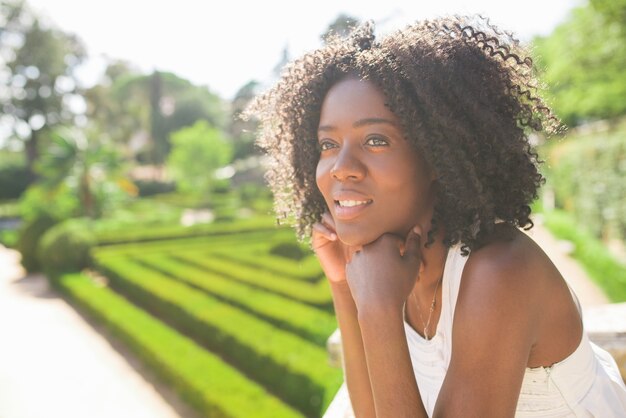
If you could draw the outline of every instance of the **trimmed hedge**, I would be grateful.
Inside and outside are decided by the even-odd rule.
[[[272,255],[267,252],[255,251],[233,251],[221,249],[211,251],[213,254],[225,259],[231,260],[247,266],[269,271],[284,276],[289,276],[294,278],[311,282],[316,282],[323,277],[323,272],[317,258],[312,254],[300,261],[288,260],[282,257]],[[266,244],[262,250],[267,250]]]
[[[47,272],[63,272],[80,271],[90,265],[90,249],[95,245],[96,241],[90,226],[90,220],[86,219],[69,219],[53,226],[41,237],[37,250],[37,258],[42,269]]]
[[[117,337],[125,343],[166,382],[174,387],[181,397],[192,405],[205,416],[217,418],[296,418],[304,416],[283,403],[237,370],[223,362],[218,356],[214,355],[130,303],[125,299],[106,288],[96,286],[88,277],[82,274],[67,274],[53,281],[59,289],[81,308],[105,326]]]
[[[328,310],[333,308],[330,289],[325,280],[320,280],[315,284],[311,284],[258,269],[241,265],[235,262],[216,257],[209,253],[176,252],[172,257],[183,262],[200,267],[204,270],[222,275],[257,288],[271,291],[302,302]]]
[[[205,291],[218,298],[255,315],[276,326],[300,336],[325,349],[328,338],[337,327],[334,315],[272,293],[256,289],[182,263],[166,256],[161,255],[135,256],[133,260],[200,290]]]
[[[296,336],[289,334],[216,299],[130,261],[115,257],[102,263],[95,259],[101,270],[110,278],[112,287],[127,295],[130,299],[201,343],[209,349],[218,352],[224,359],[267,387],[287,402],[309,416],[319,416],[328,406],[342,381],[342,372],[329,367],[325,350],[315,346]]]
[[[99,245],[106,245],[126,243],[135,243],[158,240],[166,240],[211,235],[223,235],[247,232],[270,231],[275,231],[276,229],[274,218],[268,217],[256,217],[254,218],[225,223],[196,224],[188,227],[180,225],[155,226],[150,228],[141,227],[133,228],[114,229],[103,231],[96,231],[98,241]]]

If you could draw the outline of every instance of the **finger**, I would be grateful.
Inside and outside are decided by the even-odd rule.
[[[325,238],[330,241],[334,241],[338,238],[335,231],[330,229],[324,224],[320,222],[316,222],[313,226],[313,229],[314,233],[317,233]]]
[[[336,228],[334,220],[329,212],[324,212],[321,218],[321,222],[327,226],[330,230],[336,231]]]

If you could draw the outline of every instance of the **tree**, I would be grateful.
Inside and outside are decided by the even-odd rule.
[[[547,85],[549,98],[557,114],[569,125],[577,125],[588,120],[611,118],[626,114],[626,72],[626,43],[621,29],[603,14],[594,9],[590,4],[573,10],[568,19],[560,25],[547,37],[534,39],[535,53],[540,68],[544,69],[541,76]]]
[[[120,154],[110,141],[97,131],[93,129],[80,130],[76,128],[69,128],[59,132],[54,132],[51,136],[51,143],[46,152],[41,158],[37,165],[37,170],[41,175],[41,179],[38,184],[45,190],[53,191],[61,187],[67,187],[78,200],[79,215],[94,218],[101,217],[104,207],[113,200],[113,194],[120,191],[118,186],[126,184],[120,174],[123,162]]]
[[[337,36],[343,38],[347,37],[359,24],[360,22],[358,19],[342,13],[330,24],[326,30],[320,37],[323,42],[326,43],[334,36]]]
[[[255,134],[258,126],[258,122],[254,120],[242,120],[242,113],[250,102],[255,96],[259,87],[259,83],[255,80],[251,80],[238,90],[231,104],[231,118],[228,130],[230,136],[233,140],[234,148],[234,159],[239,159],[248,157],[257,153],[254,146]]]
[[[34,177],[34,164],[39,155],[39,142],[56,126],[67,123],[73,124],[82,100],[78,94],[78,84],[74,71],[84,58],[86,52],[81,42],[76,36],[65,33],[44,23],[22,1],[4,2],[0,10],[3,19],[6,23],[0,35],[0,52],[5,59],[5,71],[1,80],[3,94],[0,94],[0,100],[4,114],[4,120],[12,125],[14,135],[23,141],[27,167],[31,177]]]
[[[193,126],[184,128],[172,134],[171,138],[173,147],[167,162],[167,168],[176,181],[179,189],[184,192],[201,195],[209,191],[215,178],[215,170],[229,163],[232,159],[233,151],[231,143],[225,139],[221,131],[211,126],[205,120],[197,121]]]

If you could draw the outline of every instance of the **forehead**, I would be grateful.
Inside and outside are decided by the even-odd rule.
[[[370,81],[353,78],[348,78],[338,82],[330,88],[324,99],[321,110],[320,121],[320,125],[334,125],[347,120],[353,121],[366,118],[379,118],[390,119],[397,123],[397,118],[389,109],[385,104],[386,98],[382,90]]]

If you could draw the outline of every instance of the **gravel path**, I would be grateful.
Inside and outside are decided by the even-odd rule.
[[[45,277],[38,275],[26,276],[20,266],[18,252],[0,246],[0,418],[173,418],[177,417],[197,418],[196,414],[186,406],[168,389],[159,384],[149,371],[142,367],[134,356],[107,336],[107,332],[79,314],[48,286]],[[566,247],[554,238],[538,223],[529,234],[548,254],[578,295],[582,305],[587,307],[608,303],[607,298],[587,277],[584,271],[566,255]]]

